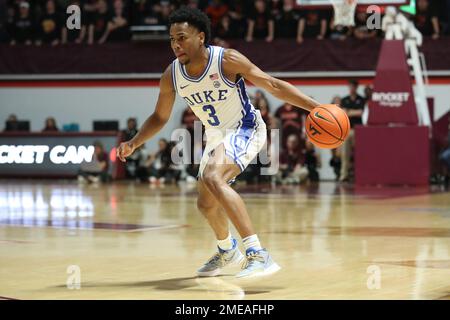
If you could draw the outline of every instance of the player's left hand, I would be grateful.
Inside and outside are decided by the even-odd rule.
[[[116,152],[117,157],[123,162],[126,162],[126,157],[130,156],[134,151],[135,149],[133,145],[133,144],[128,141],[124,142],[122,142],[117,149]]]

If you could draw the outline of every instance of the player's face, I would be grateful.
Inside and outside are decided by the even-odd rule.
[[[204,40],[204,33],[199,31],[194,27],[190,26],[186,21],[182,23],[175,23],[171,25],[170,29],[170,33],[171,47],[175,55],[178,59],[181,64],[188,64],[193,56],[197,55],[199,51],[203,46]]]

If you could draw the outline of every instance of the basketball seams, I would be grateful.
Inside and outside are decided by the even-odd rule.
[[[340,141],[343,141],[343,139],[339,138],[325,129],[320,126],[316,121],[315,122],[313,117],[309,115],[310,121],[311,121],[315,124],[326,133],[333,137],[334,138]]]
[[[335,148],[339,146],[340,144],[340,142],[330,143],[323,143],[315,139],[311,136],[310,135],[307,129],[306,131],[307,137],[312,141],[313,141],[320,144],[324,146],[330,146],[331,148]]]
[[[321,109],[322,109],[326,111],[333,117],[339,127],[341,133],[340,136],[339,140],[344,140],[342,139],[343,135],[343,131],[341,126],[338,120],[330,111],[325,108],[319,106],[319,107],[316,108]]]

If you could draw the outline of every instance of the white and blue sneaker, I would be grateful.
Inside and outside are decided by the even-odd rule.
[[[247,263],[243,270],[236,275],[237,278],[241,278],[245,277],[248,278],[262,276],[270,275],[280,270],[280,266],[276,263],[273,260],[266,249],[256,250],[252,248],[248,248],[246,252],[247,259]]]
[[[218,252],[207,261],[201,268],[197,270],[197,275],[201,277],[213,277],[219,275],[221,272],[222,268],[230,264],[238,264],[242,266],[245,262],[245,258],[238,248],[236,239],[232,238],[233,245],[232,249],[228,250],[224,250],[218,247]]]

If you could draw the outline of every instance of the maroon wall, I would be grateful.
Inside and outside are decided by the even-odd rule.
[[[358,185],[375,184],[390,185],[424,185],[428,184],[430,170],[429,141],[428,128],[415,126],[394,127],[380,126],[356,126],[355,131],[355,183]]]

